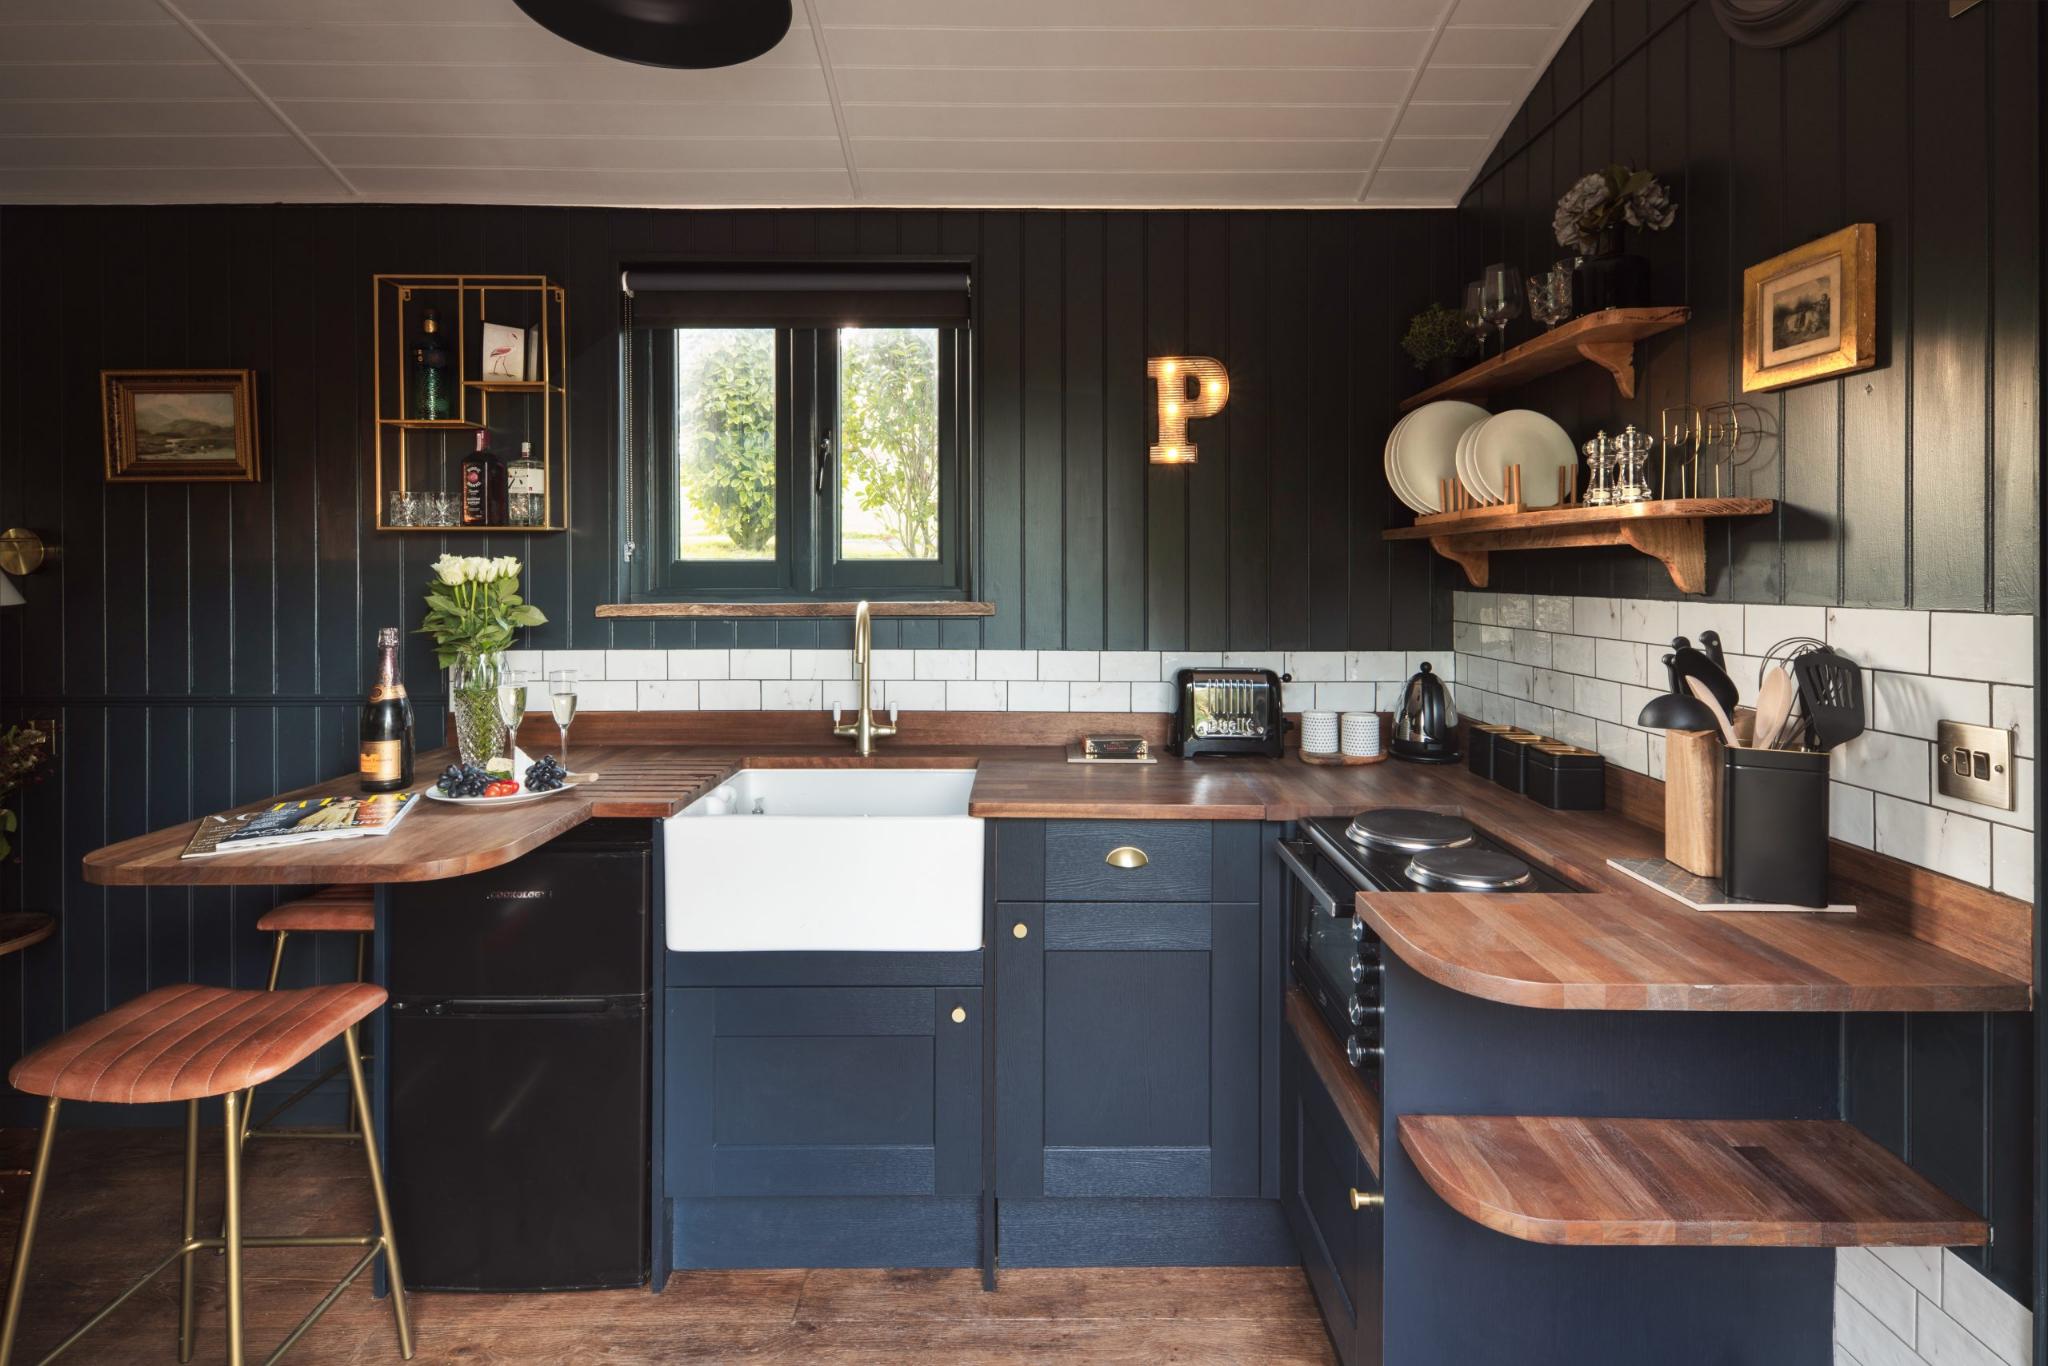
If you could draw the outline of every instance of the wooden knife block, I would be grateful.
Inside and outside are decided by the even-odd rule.
[[[1665,813],[1666,859],[1700,877],[1718,877],[1721,873],[1721,793],[1723,744],[1717,731],[1672,731],[1666,732],[1665,769]]]

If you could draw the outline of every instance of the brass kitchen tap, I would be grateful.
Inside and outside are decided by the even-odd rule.
[[[890,723],[882,724],[875,721],[871,706],[872,620],[869,602],[862,600],[857,604],[854,620],[853,658],[858,674],[858,713],[853,723],[839,723],[839,708],[833,708],[833,735],[854,738],[857,754],[862,757],[872,756],[875,738],[894,736],[897,732],[897,710],[890,708]]]

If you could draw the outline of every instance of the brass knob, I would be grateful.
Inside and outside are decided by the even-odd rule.
[[[1371,1208],[1381,1208],[1384,1204],[1384,1194],[1377,1192],[1362,1192],[1352,1187],[1348,1194],[1350,1209],[1355,1212]]]
[[[1026,924],[1020,921],[1015,924],[1012,931],[1013,937],[1021,940],[1028,936],[1028,928]]]
[[[964,1007],[960,1006],[956,1006],[951,1013],[951,1019],[956,1023],[964,1023],[967,1018],[967,1013]]]
[[[1134,846],[1121,846],[1108,851],[1104,861],[1111,866],[1126,869],[1136,869],[1146,866],[1149,860],[1145,851]]]

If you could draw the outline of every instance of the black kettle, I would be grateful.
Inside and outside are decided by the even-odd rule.
[[[1458,760],[1458,716],[1450,688],[1434,672],[1429,662],[1423,662],[1404,687],[1394,718],[1391,752],[1395,757],[1426,763],[1450,763]]]

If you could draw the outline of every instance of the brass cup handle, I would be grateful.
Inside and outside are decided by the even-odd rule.
[[[967,1013],[964,1007],[956,1005],[950,1013],[951,1020],[956,1023],[964,1023],[967,1018]]]
[[[1375,1208],[1383,1207],[1385,1198],[1382,1192],[1362,1192],[1352,1187],[1348,1193],[1350,1209],[1355,1212]]]
[[[1135,846],[1120,846],[1109,851],[1105,857],[1105,862],[1111,866],[1124,869],[1137,869],[1148,865],[1149,859],[1145,851]]]

